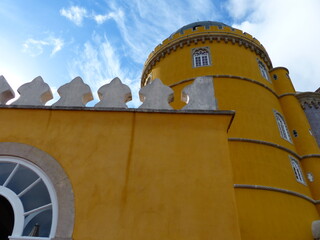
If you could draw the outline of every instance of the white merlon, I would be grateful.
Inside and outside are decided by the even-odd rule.
[[[93,98],[91,90],[89,86],[83,82],[83,80],[79,77],[75,77],[71,82],[61,86],[58,90],[59,96],[60,94],[60,99],[55,103],[51,106],[67,106],[84,107],[89,101],[93,100]]]
[[[312,222],[312,234],[314,239],[316,240],[320,239],[320,220],[316,220]]]
[[[204,76],[206,77],[197,77],[192,84],[185,87],[182,92],[182,101],[187,103],[188,104],[181,109],[183,110],[216,110],[217,108],[216,102],[214,94],[213,81],[213,77],[208,77]]]
[[[145,86],[139,91],[139,95],[140,99],[143,104],[138,108],[145,109],[167,109],[169,110],[174,109],[168,104],[173,101],[173,90],[169,87],[164,85],[159,79],[155,79],[149,84]]]
[[[130,88],[126,85],[122,83],[120,79],[116,77],[108,84],[106,84],[99,88],[98,93],[100,100],[95,106],[96,107],[104,107],[123,108],[127,108],[126,102],[130,101],[132,100],[132,96]]]
[[[37,76],[34,80],[19,87],[17,91],[20,95],[20,96],[17,100],[12,103],[12,105],[35,105],[33,106],[45,105],[45,103],[53,98],[53,96],[50,88],[48,84],[44,82],[41,76]]]
[[[10,99],[14,98],[15,94],[11,87],[10,86],[7,82],[5,78],[1,74],[0,79],[0,105],[5,105]]]
[[[195,78],[192,84],[185,87],[182,92],[182,101],[188,103],[181,110],[217,110],[217,105],[214,93],[213,77],[204,76]],[[156,79],[139,90],[139,96],[142,103],[139,109],[174,110],[169,103],[173,101],[173,90],[169,87],[163,84],[160,79]],[[55,102],[52,106],[73,107],[85,107],[88,102],[94,99],[89,85],[85,84],[81,77],[76,77],[70,82],[59,87],[58,92],[60,99]],[[132,100],[132,94],[130,88],[126,85],[122,83],[120,79],[116,77],[111,82],[100,87],[98,91],[98,95],[100,100],[94,107],[99,108],[117,108],[128,109],[126,103]],[[39,76],[32,81],[19,87],[18,91],[20,95],[18,99],[14,101],[11,105],[18,105],[41,106],[45,105],[49,100],[53,98],[51,90],[48,84]],[[0,105],[5,105],[10,99],[14,98],[14,92],[3,76],[0,76]]]

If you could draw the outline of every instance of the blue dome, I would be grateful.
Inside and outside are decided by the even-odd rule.
[[[193,29],[194,30],[198,27],[204,26],[207,29],[209,29],[210,26],[218,26],[220,28],[228,26],[228,25],[225,24],[220,22],[212,21],[198,21],[200,22],[195,22],[184,26],[177,30],[177,31],[170,35],[170,37],[177,33],[181,33],[182,34],[185,30],[189,29]]]

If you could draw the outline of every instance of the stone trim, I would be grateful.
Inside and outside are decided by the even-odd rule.
[[[310,108],[315,107],[313,108],[318,109],[320,106],[320,93],[318,92],[303,92],[305,93],[300,93],[296,94],[296,96],[300,103],[303,109],[307,108],[306,107],[306,105]]]
[[[12,156],[22,158],[29,161],[33,163],[43,170],[47,176],[51,181],[53,185],[57,195],[58,205],[58,214],[57,227],[54,239],[58,239],[71,240],[74,226],[74,219],[75,215],[74,204],[74,196],[71,183],[63,169],[60,165],[55,159],[45,152],[35,147],[28,145],[20,143],[10,142],[0,142],[0,156]]]
[[[320,200],[315,200],[310,197],[300,193],[285,189],[273,187],[267,186],[258,185],[240,184],[234,184],[234,188],[252,189],[261,190],[273,191],[283,193],[294,196],[299,197],[310,202],[314,204],[319,204],[320,202]]]
[[[287,96],[296,96],[296,93],[284,93],[286,94],[282,94],[277,97],[280,98]]]
[[[313,157],[318,158],[320,158],[320,154],[308,154],[310,155],[305,155],[300,157],[301,159],[310,158],[315,158]]]
[[[215,41],[225,43],[227,44],[229,41],[233,44],[238,44],[239,46],[243,46],[248,49],[256,53],[256,55],[260,57],[266,64],[269,69],[272,69],[272,63],[267,53],[263,47],[258,45],[254,42],[244,38],[240,35],[227,32],[200,32],[187,35],[183,35],[165,46],[162,45],[162,49],[158,50],[155,49],[150,55],[145,63],[144,68],[142,72],[141,82],[141,86],[145,86],[145,81],[151,69],[160,59],[165,57],[166,54],[170,54],[171,51],[175,51],[180,48],[184,48],[184,45],[190,46],[190,44],[196,44],[201,41],[203,44],[207,41],[211,42],[215,40]]]
[[[301,156],[296,153],[293,151],[287,148],[277,144],[270,142],[259,140],[252,139],[240,138],[228,138],[228,141],[234,141],[245,142],[252,143],[261,144],[273,147],[278,148],[287,152],[292,155],[293,155],[300,160],[302,160],[306,158],[320,158],[320,154],[313,154],[305,155]]]
[[[252,83],[256,84],[265,88],[278,98],[278,94],[277,96],[276,92],[266,85],[260,82],[259,81],[244,77],[233,75],[223,75],[217,74],[219,75],[206,75],[206,77],[221,78],[232,78],[241,80],[248,81]],[[171,87],[171,88],[184,83],[193,81],[196,78],[191,78],[189,79],[183,80],[170,85],[168,86]]]
[[[152,113],[175,114],[197,114],[218,115],[234,115],[236,111],[230,110],[175,110],[157,109],[153,109],[131,108],[127,109],[121,108],[99,107],[87,107],[65,106],[38,106],[16,105],[0,105],[0,109],[25,109],[42,110],[46,110],[51,111],[49,110],[71,111],[84,111],[107,112],[121,112],[144,113]]]
[[[252,139],[240,138],[228,138],[228,141],[233,141],[244,142],[260,144],[269,146],[277,148],[285,151],[292,155],[293,155],[299,159],[301,159],[301,158],[298,154],[291,150],[287,148],[277,144],[270,142],[259,140]]]

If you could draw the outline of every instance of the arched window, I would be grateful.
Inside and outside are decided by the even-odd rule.
[[[303,184],[305,184],[305,182],[302,171],[299,164],[298,160],[297,160],[294,158],[290,156],[289,157],[292,167],[294,173],[297,181]]]
[[[10,203],[12,207],[14,215],[14,226],[10,235],[14,238],[29,236],[46,238],[53,237],[55,234],[57,223],[57,201],[55,192],[51,182],[41,169],[34,165],[20,158],[10,157],[6,157],[0,156],[0,195]],[[12,221],[9,213],[7,216],[8,221]]]
[[[274,113],[279,130],[280,134],[281,137],[290,142],[292,142],[291,137],[288,130],[286,123],[282,115],[278,112],[274,110]]]
[[[259,60],[257,60],[258,62],[258,64],[262,77],[269,81],[270,81],[269,74],[263,62]]]
[[[210,55],[209,48],[207,47],[203,48],[201,48],[193,49],[193,67],[196,67],[207,66],[211,65],[210,60]]]
[[[71,240],[74,223],[74,198],[71,184],[66,174],[58,162],[48,154],[35,147],[24,144],[11,142],[0,142],[0,214],[0,239],[20,240],[24,239],[33,240],[31,239],[43,240],[60,239]]]

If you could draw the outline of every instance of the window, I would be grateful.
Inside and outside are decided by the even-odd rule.
[[[2,238],[7,240],[10,235],[10,239],[21,239],[28,236],[28,239],[35,237],[43,239],[49,239],[55,235],[57,224],[57,205],[56,194],[50,181],[43,171],[35,165],[21,158],[9,157],[4,157],[0,156],[0,202],[2,206],[6,205],[10,206],[9,210],[2,216],[1,214],[2,222],[8,224],[9,228],[3,228],[2,225],[0,230]]]
[[[145,84],[146,85],[150,84],[152,81],[152,73],[150,73],[147,78]]]
[[[11,142],[0,142],[0,211],[1,215],[0,220],[0,239],[20,240],[24,239],[33,240],[42,240],[59,239],[72,240],[72,235],[74,227],[74,197],[71,182],[58,161],[45,152],[35,147],[26,144]],[[37,200],[30,202],[30,196]],[[32,234],[35,238],[24,236]],[[6,212],[1,210],[6,208]]]
[[[267,70],[263,62],[259,60],[257,60],[258,62],[258,64],[262,77],[269,81],[270,81],[269,75]]]
[[[204,47],[206,48],[200,48],[194,49],[192,50],[193,60],[193,67],[196,67],[207,66],[211,65],[210,60],[210,52],[208,47]]]
[[[291,137],[288,130],[286,123],[282,115],[278,112],[274,110],[274,113],[279,130],[280,134],[281,137],[290,142],[292,142]]]
[[[305,184],[305,182],[302,171],[299,164],[298,160],[297,160],[294,158],[290,156],[289,157],[289,158],[291,162],[292,168],[295,175],[297,181],[303,184]]]

